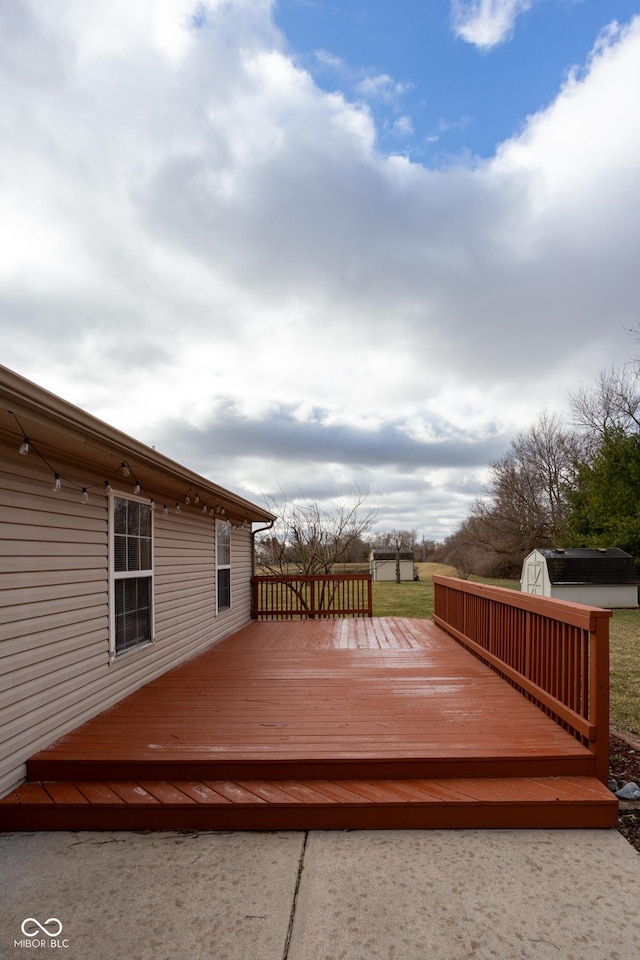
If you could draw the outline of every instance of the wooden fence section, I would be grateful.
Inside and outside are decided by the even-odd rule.
[[[609,699],[609,620],[612,611],[434,575],[434,622],[457,639],[521,691],[592,751],[595,757],[595,775],[606,784],[608,776]]]
[[[372,617],[372,579],[370,574],[330,574],[324,575],[273,576],[253,576],[252,581],[252,618],[257,619],[298,619],[360,617]]]

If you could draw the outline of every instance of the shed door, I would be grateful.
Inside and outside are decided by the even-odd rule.
[[[543,567],[544,565],[542,561],[535,560],[528,565],[527,572],[528,576],[527,583],[527,592],[531,594],[540,595],[544,595],[544,586]]]

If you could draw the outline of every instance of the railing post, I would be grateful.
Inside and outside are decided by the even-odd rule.
[[[604,783],[608,783],[609,764],[609,618],[596,615],[590,631],[589,639],[590,683],[590,717],[596,728],[595,741],[592,746],[595,754],[596,776]]]
[[[257,619],[258,605],[258,583],[254,576],[251,580],[252,593],[251,612],[251,619]]]

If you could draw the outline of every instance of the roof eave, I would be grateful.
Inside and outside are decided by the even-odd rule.
[[[272,513],[226,489],[101,420],[5,367],[0,364],[0,394],[9,410],[15,413],[45,426],[53,424],[61,431],[77,439],[82,438],[87,444],[87,455],[90,456],[91,444],[99,445],[117,453],[124,460],[131,460],[151,470],[156,471],[184,484],[185,488],[194,487],[222,501],[248,520],[269,522],[276,519]]]

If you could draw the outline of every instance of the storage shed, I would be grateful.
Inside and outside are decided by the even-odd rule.
[[[521,588],[523,592],[607,608],[633,608],[638,606],[638,586],[640,582],[633,559],[629,554],[618,548],[537,548],[524,559],[521,578]]]
[[[396,551],[373,550],[370,555],[370,572],[374,581],[389,581],[394,582],[396,578]],[[413,581],[415,577],[414,557],[412,551],[401,551],[399,555],[401,581]]]

